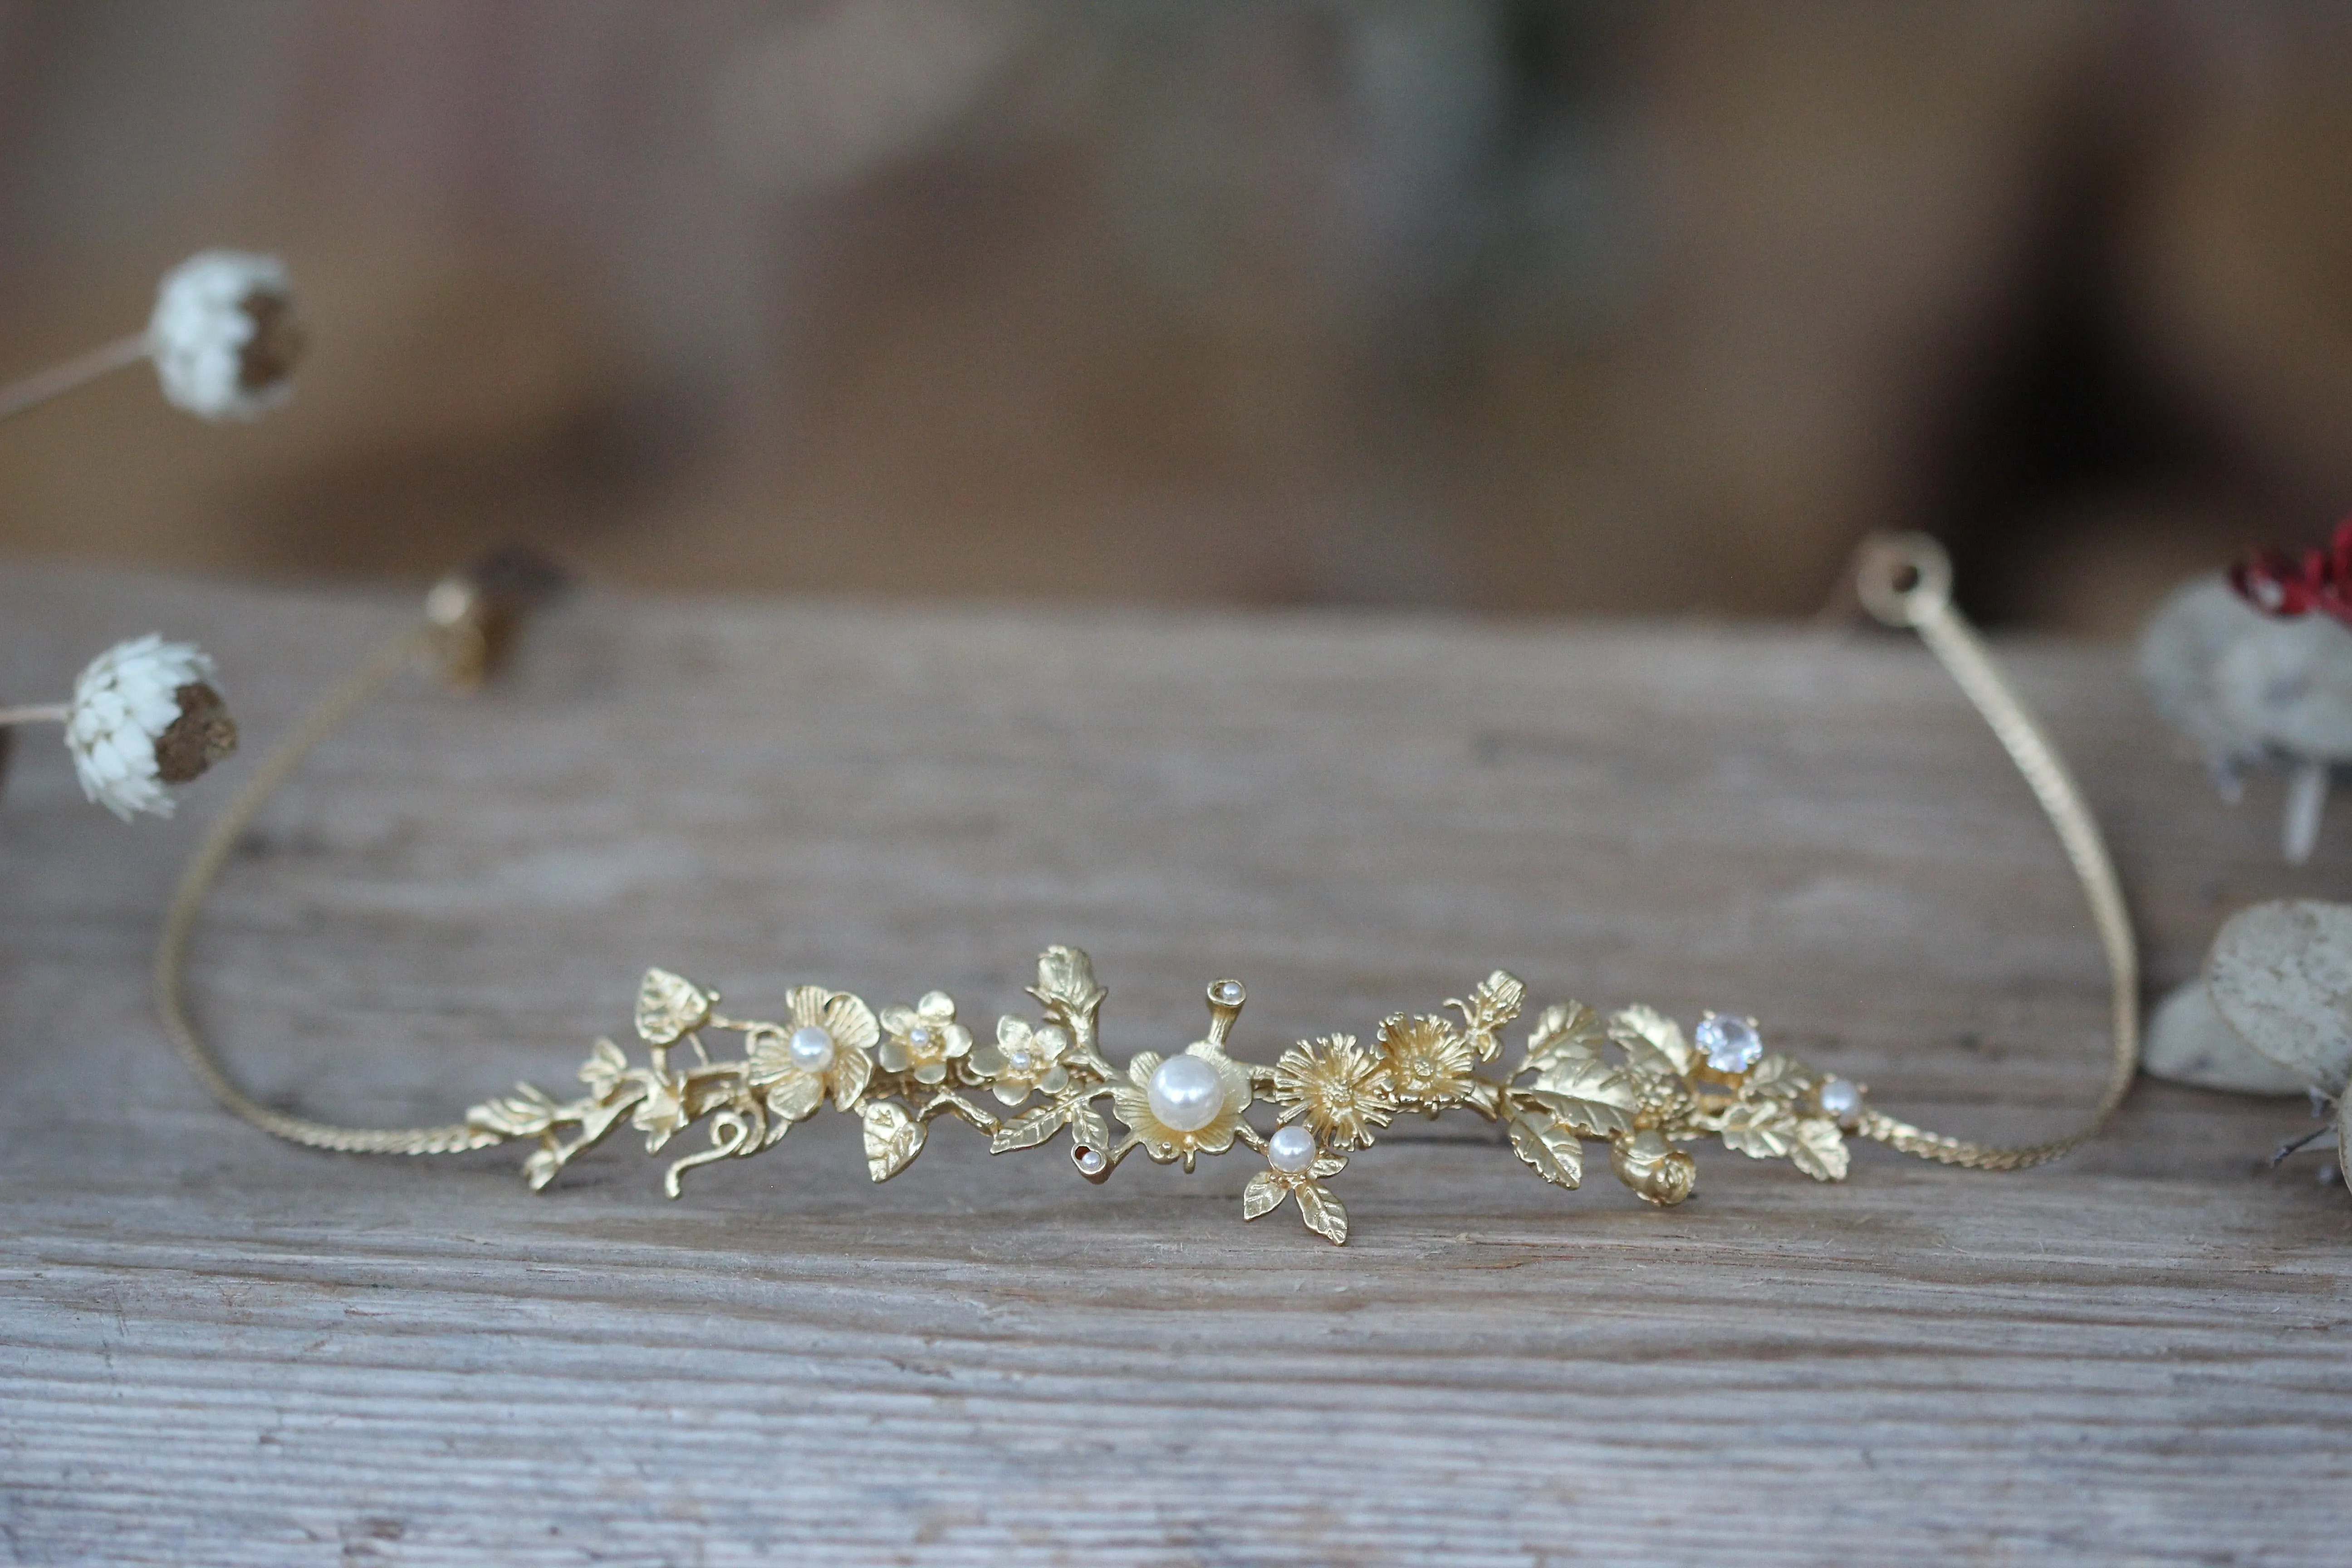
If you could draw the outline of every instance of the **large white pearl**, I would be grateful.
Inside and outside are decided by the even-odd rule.
[[[1155,1069],[1148,1088],[1148,1099],[1153,1116],[1165,1126],[1176,1131],[1196,1131],[1213,1123],[1224,1108],[1224,1088],[1221,1076],[1211,1063],[1195,1056],[1181,1055],[1168,1058]]]
[[[1313,1163],[1318,1152],[1317,1140],[1306,1127],[1293,1124],[1278,1128],[1267,1140],[1267,1157],[1269,1164],[1276,1170],[1286,1173],[1296,1173],[1306,1170]]]
[[[788,1039],[788,1051],[794,1067],[810,1073],[824,1073],[833,1065],[835,1053],[835,1042],[827,1031],[815,1026],[803,1026],[794,1029]]]

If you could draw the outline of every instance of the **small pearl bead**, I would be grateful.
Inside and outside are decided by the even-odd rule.
[[[1202,1058],[1186,1054],[1168,1058],[1155,1069],[1148,1088],[1148,1099],[1153,1116],[1168,1128],[1179,1131],[1196,1131],[1213,1123],[1224,1108],[1224,1086],[1214,1066]]]
[[[1239,1005],[1244,998],[1244,990],[1239,983],[1232,980],[1224,980],[1217,983],[1212,989],[1212,997],[1217,1004],[1227,1005]]]
[[[1005,1059],[1008,1067],[1016,1071],[1025,1073],[1031,1068],[1034,1059],[1031,1052],[1025,1048],[1015,1048],[1005,1052]]]
[[[1076,1152],[1074,1158],[1078,1168],[1088,1175],[1101,1172],[1107,1164],[1106,1156],[1099,1151],[1090,1148],[1082,1148]]]
[[[931,1030],[927,1026],[918,1026],[909,1030],[907,1038],[907,1044],[911,1047],[919,1049],[927,1049],[932,1043]]]
[[[1861,1109],[1862,1096],[1858,1088],[1849,1080],[1832,1077],[1822,1084],[1818,1091],[1818,1100],[1823,1114],[1843,1123],[1853,1118]]]
[[[1304,1126],[1289,1125],[1278,1129],[1268,1138],[1267,1153],[1268,1163],[1275,1170],[1287,1173],[1296,1173],[1306,1170],[1313,1163],[1318,1152],[1317,1140]]]
[[[803,1026],[794,1029],[788,1040],[788,1051],[794,1066],[807,1072],[821,1073],[828,1069],[834,1062],[835,1048],[834,1040],[826,1030],[814,1026]]]

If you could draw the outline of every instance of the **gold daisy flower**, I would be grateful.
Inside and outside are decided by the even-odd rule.
[[[851,1110],[863,1095],[874,1066],[869,1052],[880,1037],[879,1025],[866,1003],[854,995],[817,986],[797,986],[788,992],[788,1024],[760,1026],[750,1035],[747,1080],[752,1089],[764,1092],[769,1111],[783,1124],[813,1115],[829,1091],[838,1109]]]
[[[1163,1164],[1181,1158],[1189,1172],[1200,1153],[1218,1154],[1229,1149],[1253,1096],[1248,1072],[1213,1043],[1201,1040],[1179,1056],[1164,1058],[1153,1052],[1138,1053],[1130,1061],[1127,1083],[1113,1085],[1113,1112],[1131,1131],[1151,1159]]]
[[[1393,1015],[1379,1026],[1378,1042],[1383,1057],[1387,1083],[1400,1109],[1423,1110],[1434,1117],[1443,1109],[1459,1102],[1471,1086],[1475,1052],[1472,1044],[1442,1017]]]
[[[1275,1067],[1275,1100],[1285,1107],[1277,1120],[1285,1125],[1303,1116],[1324,1147],[1341,1151],[1370,1144],[1372,1129],[1389,1127],[1396,1108],[1384,1061],[1360,1047],[1352,1036],[1339,1035],[1300,1043],[1283,1053]]]
[[[972,1069],[986,1079],[995,1098],[1006,1105],[1017,1105],[1034,1089],[1051,1097],[1067,1085],[1068,1070],[1060,1058],[1072,1044],[1069,1034],[1057,1025],[1034,1028],[1020,1017],[1006,1016],[999,1018],[996,1041],[971,1051],[968,1059]]]
[[[945,994],[934,990],[911,1007],[897,1005],[884,1007],[879,1019],[884,1037],[878,1053],[880,1065],[890,1072],[909,1072],[919,1084],[937,1085],[946,1081],[951,1062],[969,1054],[973,1043],[969,1030],[954,1021],[954,1002]]]

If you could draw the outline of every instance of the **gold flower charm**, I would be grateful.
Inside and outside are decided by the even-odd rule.
[[[897,1005],[884,1007],[879,1016],[884,1037],[878,1054],[880,1065],[889,1072],[909,1072],[916,1082],[935,1086],[947,1080],[950,1063],[971,1051],[972,1038],[969,1030],[955,1021],[953,1002],[946,994],[934,990],[911,1007]]]
[[[1379,1026],[1378,1041],[1385,1060],[1386,1079],[1400,1108],[1422,1110],[1433,1117],[1446,1108],[1460,1102],[1471,1088],[1476,1049],[1445,1020],[1441,1017],[1392,1015]]]
[[[1181,1159],[1188,1172],[1200,1153],[1219,1154],[1230,1148],[1254,1096],[1249,1074],[1213,1041],[1204,1040],[1191,1045],[1183,1054],[1164,1059],[1153,1052],[1138,1053],[1129,1063],[1129,1082],[1113,1087],[1113,1113],[1129,1128],[1134,1141],[1158,1163]]]
[[[876,1018],[865,1002],[850,994],[833,992],[820,986],[796,986],[787,993],[790,1026],[761,1025],[750,1030],[747,1083],[752,1090],[764,1092],[766,1108],[781,1125],[814,1115],[829,1091],[838,1109],[852,1110],[863,1095],[872,1071],[870,1051],[881,1035]]]
[[[1343,1151],[1371,1144],[1371,1129],[1389,1127],[1396,1109],[1385,1062],[1360,1048],[1352,1036],[1338,1035],[1299,1043],[1283,1053],[1274,1069],[1274,1099],[1284,1106],[1277,1122],[1286,1125],[1302,1117],[1324,1147]]]
[[[999,1018],[996,1042],[971,1051],[969,1060],[972,1069],[988,1080],[992,1095],[1004,1105],[1018,1105],[1034,1089],[1050,1096],[1059,1094],[1068,1081],[1068,1069],[1061,1059],[1071,1045],[1070,1033],[1056,1024],[1035,1028],[1021,1018],[1009,1016]]]

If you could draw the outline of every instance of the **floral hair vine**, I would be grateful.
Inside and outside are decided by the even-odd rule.
[[[1588,1142],[1605,1145],[1612,1172],[1644,1201],[1668,1206],[1691,1196],[1698,1169],[1687,1145],[1713,1138],[1752,1158],[1785,1158],[1819,1181],[1846,1175],[1851,1134],[1923,1158],[1977,1170],[2014,1171],[2060,1157],[2094,1133],[2126,1092],[2138,1062],[2137,956],[2129,921],[2105,844],[2063,762],[1949,600],[1948,561],[1930,540],[1874,540],[1857,574],[1862,604],[1885,623],[1916,630],[1978,709],[2041,803],[2080,881],[2108,963],[2113,1024],[2106,1085],[2088,1121],[2067,1136],[2022,1147],[1980,1144],[1913,1127],[1868,1103],[1863,1087],[1768,1049],[1754,1018],[1709,1014],[1690,1032],[1647,1006],[1602,1015],[1573,1002],[1542,1008],[1499,1070],[1527,997],[1520,981],[1501,970],[1435,1013],[1389,1015],[1366,1043],[1343,1033],[1295,1041],[1270,1064],[1235,1058],[1228,1044],[1247,996],[1237,979],[1210,984],[1205,1033],[1172,1055],[1140,1050],[1118,1068],[1103,1054],[1098,1016],[1107,994],[1079,948],[1048,947],[1029,989],[1040,1016],[1005,1015],[980,1042],[942,991],[877,1010],[856,994],[811,984],[789,988],[781,1020],[722,1014],[719,993],[660,968],[644,974],[634,1016],[644,1059],[600,1038],[576,1075],[586,1092],[563,1100],[526,1082],[441,1126],[362,1129],[316,1121],[256,1100],[233,1079],[194,1022],[185,993],[186,950],[205,895],[241,835],[308,752],[400,672],[421,663],[460,691],[481,679],[523,610],[555,586],[542,563],[500,553],[435,587],[419,619],[340,686],[266,760],[196,849],[164,919],[154,973],[163,1026],[202,1082],[227,1110],[265,1131],[314,1148],[352,1153],[444,1154],[530,1142],[523,1173],[537,1191],[625,1123],[656,1153],[699,1124],[709,1142],[672,1161],[664,1182],[673,1198],[691,1169],[765,1152],[828,1106],[859,1119],[868,1177],[886,1182],[909,1167],[941,1119],[966,1123],[998,1154],[1042,1147],[1062,1138],[1077,1175],[1100,1184],[1132,1154],[1186,1168],[1241,1146],[1265,1159],[1242,1194],[1244,1220],[1293,1202],[1307,1228],[1337,1244],[1349,1238],[1349,1215],[1328,1183],[1400,1116],[1467,1110],[1502,1129],[1517,1159],[1553,1185],[1580,1186]],[[711,1039],[738,1036],[741,1054],[721,1058]]]
[[[719,994],[658,968],[644,976],[635,1022],[649,1060],[637,1067],[612,1039],[600,1039],[577,1074],[588,1092],[562,1102],[530,1083],[467,1111],[477,1146],[536,1139],[523,1170],[535,1191],[626,1121],[654,1153],[698,1121],[709,1126],[709,1146],[674,1161],[664,1182],[673,1198],[687,1170],[768,1150],[825,1106],[860,1117],[868,1176],[878,1184],[911,1166],[936,1121],[951,1117],[987,1135],[992,1154],[1044,1147],[1068,1131],[1068,1155],[1078,1175],[1099,1184],[1132,1152],[1186,1168],[1242,1144],[1266,1161],[1243,1192],[1243,1218],[1256,1219],[1294,1198],[1306,1226],[1336,1244],[1347,1241],[1349,1215],[1326,1184],[1399,1114],[1467,1109],[1507,1129],[1511,1151],[1541,1179],[1571,1190],[1582,1183],[1584,1141],[1605,1142],[1612,1171],[1642,1199],[1669,1206],[1692,1194],[1696,1162],[1677,1145],[1713,1136],[1753,1158],[1785,1157],[1819,1181],[1847,1174],[1846,1130],[1877,1135],[1858,1086],[1766,1051],[1753,1020],[1708,1015],[1691,1043],[1674,1021],[1644,1006],[1603,1016],[1574,1002],[1543,1010],[1509,1071],[1494,1077],[1477,1070],[1503,1055],[1502,1030],[1520,1016],[1525,987],[1502,971],[1446,1007],[1459,1016],[1393,1015],[1381,1022],[1370,1049],[1347,1034],[1297,1041],[1271,1066],[1236,1060],[1226,1048],[1246,992],[1231,978],[1207,987],[1208,1030],[1177,1055],[1139,1051],[1118,1071],[1100,1053],[1097,1015],[1106,994],[1083,951],[1056,945],[1041,955],[1034,986],[1044,1017],[1001,1016],[992,1042],[977,1047],[944,993],[876,1011],[858,996],[813,984],[790,989],[784,1022],[737,1020],[718,1013]],[[707,1030],[740,1035],[743,1059],[713,1060],[702,1037]],[[1249,1119],[1259,1105],[1275,1112],[1268,1129]]]

